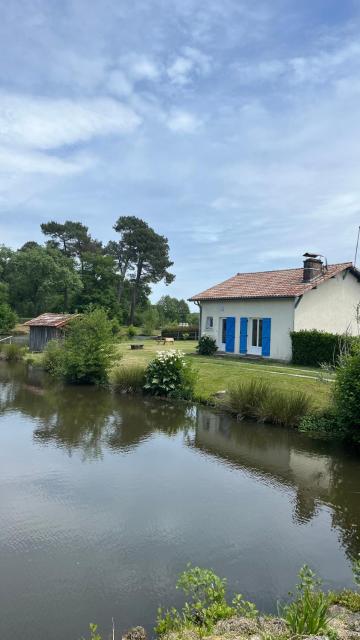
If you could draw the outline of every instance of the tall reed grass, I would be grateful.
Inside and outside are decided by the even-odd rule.
[[[24,356],[27,351],[27,347],[16,343],[0,343],[0,359],[7,360],[5,361],[13,362],[22,360]]]
[[[137,364],[131,365],[120,365],[113,369],[110,374],[110,382],[114,390],[121,393],[142,393],[145,382],[145,367]]]
[[[292,427],[298,426],[299,422],[303,417],[311,412],[312,406],[311,398],[303,392],[282,390],[261,379],[255,379],[248,381],[241,381],[229,387],[228,391],[224,399],[221,403],[221,408],[236,416],[239,419],[249,419]]]

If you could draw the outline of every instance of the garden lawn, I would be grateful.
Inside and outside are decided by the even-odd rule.
[[[322,408],[328,404],[331,390],[332,382],[324,382],[321,370],[308,367],[298,367],[266,361],[247,361],[240,359],[216,356],[212,357],[198,356],[196,352],[197,342],[193,341],[175,342],[175,345],[163,345],[151,340],[145,340],[143,350],[131,350],[129,341],[117,344],[117,351],[122,357],[120,362],[124,365],[137,363],[146,365],[159,351],[167,351],[174,348],[183,351],[192,362],[197,371],[197,381],[195,391],[196,399],[203,401],[208,401],[214,393],[224,390],[231,384],[235,382],[257,378],[265,379],[278,388],[288,390],[304,391],[312,397],[315,408]]]

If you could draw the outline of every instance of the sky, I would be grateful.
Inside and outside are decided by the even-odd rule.
[[[168,238],[176,277],[172,286],[156,285],[154,299],[165,293],[186,298],[241,271],[255,271],[300,266],[304,251],[324,253],[330,263],[353,260],[360,213],[360,2],[354,0],[97,0],[0,0],[0,243],[17,248],[28,240],[42,241],[40,223],[49,220],[81,220],[94,236],[106,242],[117,237],[112,227],[120,215],[135,215],[147,221],[155,230]]]

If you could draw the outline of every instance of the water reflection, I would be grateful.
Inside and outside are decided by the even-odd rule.
[[[202,451],[224,460],[235,468],[246,469],[260,477],[269,477],[282,485],[295,487],[294,512],[294,520],[300,523],[308,522],[315,516],[320,503],[332,506],[332,525],[340,529],[343,543],[352,558],[360,550],[360,472],[359,459],[356,452],[338,443],[311,438],[295,431],[257,424],[236,423],[227,417],[199,409],[197,413],[195,434],[191,444]]]
[[[294,431],[256,424],[238,423],[227,417],[200,407],[193,407],[180,403],[164,403],[148,399],[115,396],[105,389],[91,389],[87,387],[62,387],[52,381],[38,369],[19,365],[12,366],[2,365],[0,369],[0,412],[19,411],[35,420],[33,436],[35,442],[44,445],[52,444],[62,448],[71,456],[75,451],[80,452],[82,461],[101,458],[105,450],[129,451],[156,433],[163,432],[169,436],[182,432],[187,444],[205,454],[214,456],[234,468],[254,474],[260,479],[295,489],[293,509],[293,519],[301,524],[309,521],[316,515],[319,504],[331,506],[332,525],[340,530],[343,543],[351,557],[360,550],[360,486],[359,459],[354,451],[333,442],[312,439]]]

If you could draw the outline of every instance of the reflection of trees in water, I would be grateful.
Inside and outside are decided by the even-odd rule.
[[[261,478],[295,489],[293,518],[300,524],[310,521],[316,514],[319,504],[327,504],[331,510],[333,526],[339,529],[343,544],[349,556],[353,556],[360,551],[360,469],[358,453],[336,442],[310,438],[296,431],[253,423],[234,422],[229,417],[198,408],[196,432],[191,444],[205,452],[224,460],[233,467],[249,470]]]
[[[80,450],[84,459],[101,457],[104,447],[114,450],[120,449],[125,450],[132,448],[155,432],[161,431],[170,436],[193,427],[194,411],[185,404],[164,402],[136,397],[119,396],[101,388],[87,387],[65,387],[55,383],[36,369],[31,368],[27,370],[23,366],[12,372],[8,369],[2,386],[4,399],[3,410],[16,410],[36,420],[38,424],[34,430],[34,440],[43,444],[51,443],[64,449],[71,455],[74,450]]]
[[[18,365],[11,367],[5,365],[0,368],[0,412],[17,410],[35,420],[34,440],[41,445],[51,444],[63,448],[70,455],[77,450],[85,460],[101,457],[104,449],[126,451],[133,449],[142,441],[160,432],[170,437],[183,432],[186,444],[218,458],[236,468],[254,473],[260,479],[294,489],[294,519],[301,524],[314,518],[319,504],[329,504],[333,525],[339,530],[344,546],[351,557],[360,551],[360,488],[359,457],[336,442],[315,440],[291,430],[263,425],[241,423],[203,408],[196,408],[177,402],[163,402],[146,398],[114,395],[105,389],[88,387],[63,387],[54,383],[40,371]]]

